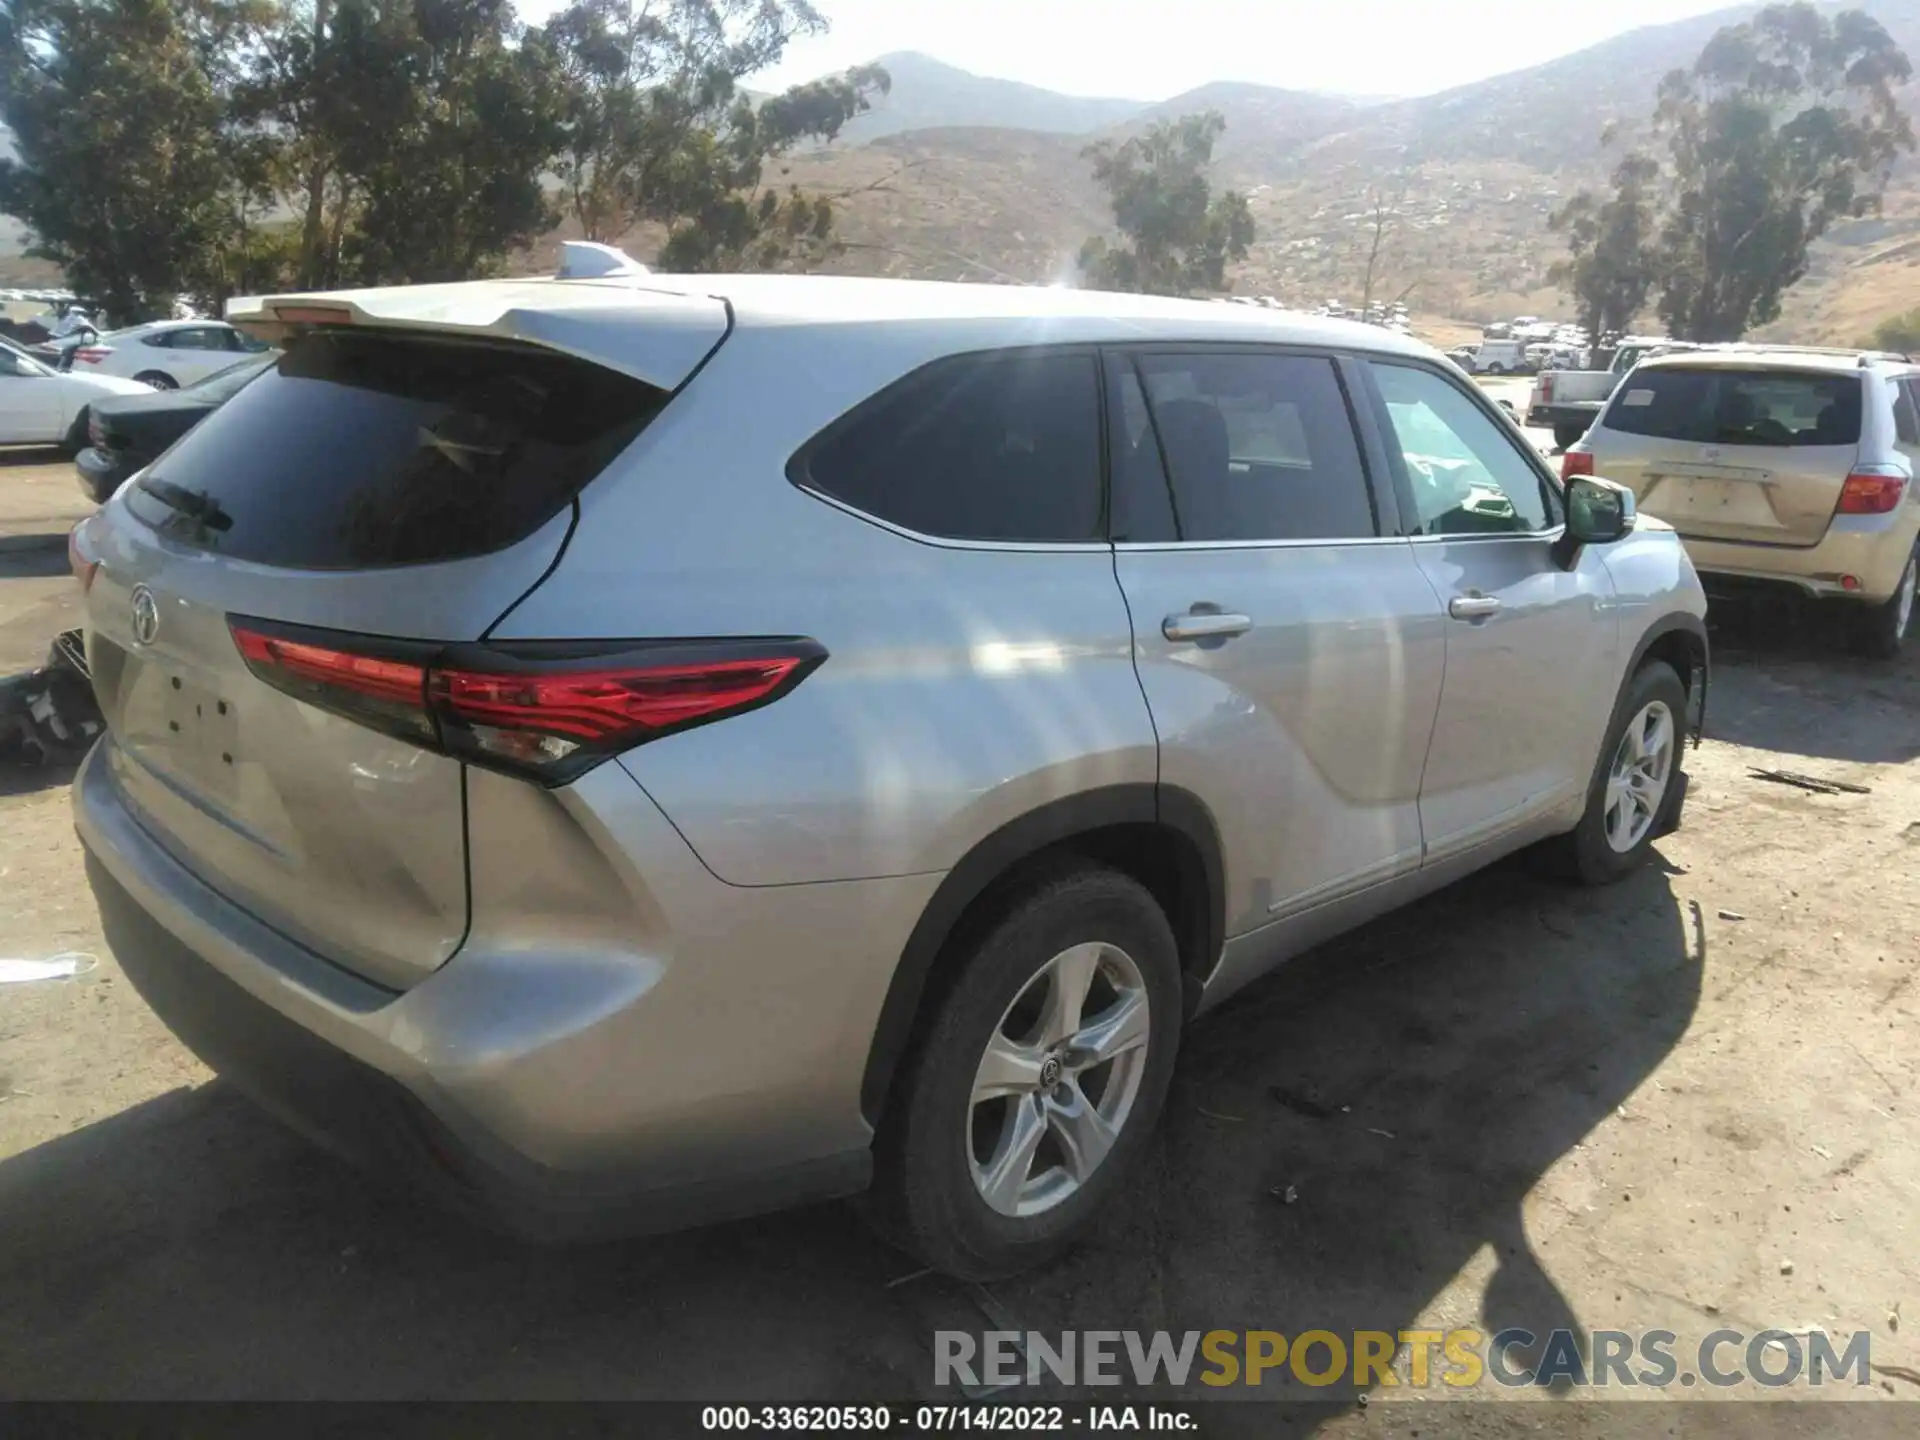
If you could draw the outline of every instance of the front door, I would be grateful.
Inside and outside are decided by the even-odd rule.
[[[37,362],[6,347],[0,347],[0,444],[23,444],[46,443],[59,439],[62,416],[58,383]]]
[[[1220,828],[1226,871],[1226,932],[1230,938],[1419,866],[1422,851],[1418,806],[1419,781],[1441,684],[1445,640],[1439,606],[1407,540],[1384,535],[1339,368],[1330,356],[1270,349],[1221,348],[1109,355],[1115,566],[1131,612],[1138,673],[1158,736],[1161,784],[1193,793]]]
[[[1613,584],[1598,551],[1588,548],[1569,571],[1551,553],[1564,518],[1557,486],[1521,436],[1472,387],[1418,363],[1373,362],[1370,366],[1403,518],[1417,560],[1447,612],[1445,682],[1421,788],[1420,809],[1429,863],[1513,831],[1584,795],[1611,710],[1619,671]]]

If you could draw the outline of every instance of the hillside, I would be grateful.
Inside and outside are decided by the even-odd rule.
[[[893,82],[890,94],[879,99],[869,113],[851,122],[842,134],[848,143],[867,142],[904,131],[973,126],[1079,135],[1121,123],[1150,107],[1144,101],[1070,96],[1014,81],[981,77],[918,52],[896,52],[881,56],[875,61],[887,69]]]

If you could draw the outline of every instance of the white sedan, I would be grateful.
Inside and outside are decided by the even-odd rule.
[[[111,395],[148,393],[150,388],[137,381],[110,375],[60,373],[12,345],[0,340],[0,445],[57,444],[76,452],[86,444],[87,408],[92,401]]]
[[[211,319],[155,322],[109,332],[75,349],[72,369],[76,373],[116,376],[137,380],[155,389],[168,390],[191,384],[229,366],[245,355],[263,352],[272,347],[244,335],[229,324]]]

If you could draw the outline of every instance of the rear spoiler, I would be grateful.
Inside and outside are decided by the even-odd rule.
[[[301,333],[319,329],[378,329],[533,344],[567,353],[671,391],[684,382],[731,332],[731,310],[724,298],[676,289],[644,272],[615,270],[589,280],[532,279],[489,281],[233,298],[225,305],[225,318],[241,330],[270,344],[283,345]]]

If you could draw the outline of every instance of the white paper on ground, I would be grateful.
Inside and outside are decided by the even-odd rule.
[[[22,983],[72,977],[90,971],[97,963],[97,958],[88,952],[65,952],[43,960],[35,960],[18,958],[0,958],[0,984]]]

